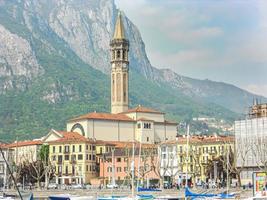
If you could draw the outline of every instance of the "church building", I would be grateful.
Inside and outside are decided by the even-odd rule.
[[[164,113],[148,108],[139,105],[138,107],[131,109],[128,108],[129,102],[129,62],[128,58],[129,48],[129,41],[126,37],[122,19],[120,12],[119,13],[117,19],[113,38],[110,43],[111,59],[111,113],[99,113],[95,112],[86,114],[69,120],[67,123],[67,131],[73,132],[77,132],[88,138],[99,140],[112,141],[132,141],[136,140],[145,143],[158,143],[163,141],[175,139],[176,133],[177,123],[166,121]]]

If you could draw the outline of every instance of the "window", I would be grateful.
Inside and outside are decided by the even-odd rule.
[[[142,128],[141,127],[141,123],[138,123],[137,126],[138,129]]]
[[[76,155],[71,155],[71,159],[72,161],[76,161]]]
[[[89,156],[89,160],[92,160],[92,157],[90,153]]]
[[[62,163],[62,155],[59,155],[58,158],[58,162],[61,163]]]
[[[90,159],[89,158],[88,154],[86,154],[86,160]]]
[[[55,153],[55,146],[53,146],[53,153]]]
[[[180,163],[184,162],[183,161],[183,157],[181,155],[180,157]]]
[[[108,167],[107,170],[107,172],[112,172],[112,167]]]
[[[121,172],[121,167],[117,167],[117,172]]]
[[[92,149],[92,145],[88,145],[90,146],[90,152]]]
[[[193,162],[193,158],[194,157],[190,156],[190,162]]]
[[[92,171],[92,166],[90,164],[90,171]]]
[[[124,172],[128,172],[128,167],[124,167]]]
[[[190,165],[190,171],[193,172],[193,165]]]
[[[149,142],[149,137],[147,137],[147,142]]]
[[[82,145],[79,145],[79,152],[82,152]]]
[[[72,175],[75,175],[75,166],[73,166],[72,169]]]
[[[120,50],[117,50],[117,59],[120,59],[121,55],[120,57]]]
[[[127,162],[128,160],[128,158],[126,156],[124,159],[124,162]]]
[[[75,152],[75,145],[73,145],[72,148],[72,152]]]
[[[102,151],[102,147],[100,147],[100,154],[102,154],[103,150]]]
[[[59,153],[62,153],[62,146],[59,146]]]
[[[64,146],[64,153],[69,153],[69,146]]]
[[[180,147],[180,153],[184,152],[183,151],[183,147],[181,145]]]
[[[0,173],[4,173],[4,165],[2,164],[0,164]]]
[[[65,174],[68,175],[68,166],[65,166]]]
[[[87,144],[86,146],[86,150],[88,150],[89,149]]]
[[[96,159],[94,154],[93,156],[92,154],[93,161]]]
[[[125,50],[123,50],[122,53],[122,58],[124,61],[125,57]]]
[[[62,166],[58,166],[58,173],[61,174],[62,172]]]
[[[151,123],[144,123],[144,129],[151,129]]]
[[[119,158],[121,157],[117,158],[117,162],[121,162],[121,158]]]
[[[92,167],[92,171],[94,171],[95,173],[96,169],[94,164]]]
[[[65,155],[64,160],[69,160],[69,155]]]
[[[52,161],[56,161],[56,156],[54,156],[56,155],[52,156]]]
[[[81,154],[78,155],[78,160],[82,160],[83,159],[83,155]]]
[[[94,144],[92,147],[93,152],[94,151],[95,151],[96,148]]]

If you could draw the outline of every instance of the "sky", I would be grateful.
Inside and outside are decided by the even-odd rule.
[[[267,97],[267,0],[114,0],[117,6],[138,28],[145,44],[148,57],[153,66],[160,68],[169,68],[182,75],[200,79],[208,79],[216,81],[220,81],[233,84],[256,94],[262,95]]]

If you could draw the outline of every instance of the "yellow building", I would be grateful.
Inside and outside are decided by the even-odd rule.
[[[213,174],[207,175],[207,168],[209,163],[220,156],[225,155],[226,151],[230,146],[233,148],[234,142],[234,137],[206,136],[194,136],[189,138],[189,144],[188,157],[187,154],[187,144],[186,137],[181,137],[176,140],[170,141],[165,142],[160,145],[161,168],[161,172],[162,176],[164,176],[166,181],[179,182],[185,182],[186,176],[186,170],[188,173],[188,178],[190,182],[197,183],[201,181],[206,182],[208,178],[216,179],[222,177],[217,170],[217,174]]]
[[[96,177],[96,149],[95,142],[84,137],[78,133],[74,132],[55,131],[53,129],[46,139],[49,140],[48,138],[54,138],[48,141],[49,147],[49,158],[52,164],[55,168],[56,183],[61,184],[85,184],[90,183],[91,179]],[[55,134],[60,137],[57,139],[55,139]]]

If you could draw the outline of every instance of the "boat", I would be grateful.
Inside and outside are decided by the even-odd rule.
[[[190,191],[188,187],[186,187],[185,190],[185,197],[191,197],[191,199],[196,199],[194,200],[201,199],[214,199],[212,200],[219,199],[231,199],[235,198],[235,194],[219,193],[220,194],[204,193],[195,193],[191,191]]]
[[[102,197],[98,197],[97,200],[134,200],[132,199],[137,200],[151,200],[156,198],[152,195],[146,194],[139,194],[134,197],[126,196],[112,196]]]
[[[84,196],[72,195],[66,194],[63,194],[59,195],[52,195],[47,198],[50,200],[85,200],[96,199],[92,196]]]
[[[144,188],[138,187],[137,191],[140,192],[147,192],[145,191],[152,192],[158,192],[162,191],[162,190],[155,188]]]

